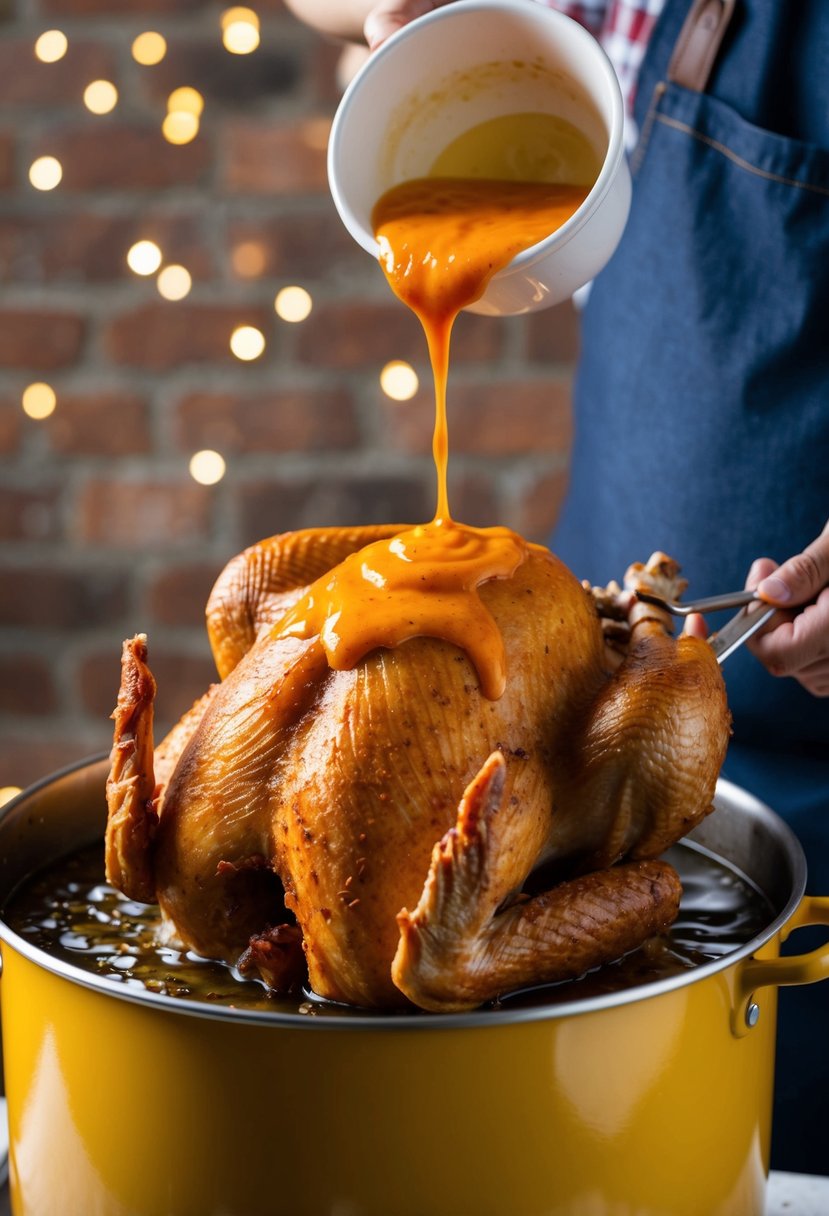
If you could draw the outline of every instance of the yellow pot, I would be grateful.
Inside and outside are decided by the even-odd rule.
[[[766,892],[776,916],[746,947],[688,973],[622,993],[550,1007],[440,1016],[308,1016],[224,1009],[121,988],[48,956],[0,924],[5,1075],[10,1119],[12,1205],[19,1216],[762,1216],[768,1164],[777,984],[808,983],[829,975],[829,944],[799,958],[778,958],[781,938],[804,923],[829,923],[829,899],[804,899],[805,865],[799,845],[779,818],[739,788],[721,782],[716,813],[693,835],[703,845],[736,865]],[[0,894],[3,898],[33,869],[101,836],[105,761],[97,761],[57,775],[19,796],[0,819]]]

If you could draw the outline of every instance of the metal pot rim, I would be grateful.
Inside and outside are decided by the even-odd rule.
[[[353,1012],[339,1016],[326,1001],[324,1016],[228,1008],[136,989],[120,988],[109,979],[86,972],[26,941],[11,929],[0,914],[0,940],[38,966],[66,980],[111,997],[166,1012],[246,1025],[269,1026],[319,1033],[325,1031],[441,1031],[490,1028],[578,1016],[652,999],[701,981],[742,961],[778,934],[794,914],[802,898],[806,882],[806,862],[800,842],[785,822],[772,809],[742,788],[722,778],[718,781],[716,800],[753,819],[759,829],[774,837],[792,863],[792,891],[783,908],[761,932],[737,949],[714,960],[662,980],[595,997],[539,1006],[440,1014],[421,1013],[383,1014]],[[50,774],[25,789],[0,809],[0,827],[12,812],[19,809],[36,794],[64,778],[107,759],[108,752],[82,759]],[[683,842],[703,852],[711,853],[690,834]]]

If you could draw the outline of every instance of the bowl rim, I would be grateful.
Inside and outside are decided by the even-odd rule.
[[[573,37],[590,47],[607,85],[611,103],[611,119],[608,130],[608,147],[598,175],[589,192],[573,214],[553,233],[516,254],[510,261],[492,276],[493,280],[526,271],[557,248],[565,246],[588,221],[609,192],[625,155],[623,98],[615,70],[605,50],[586,28],[565,13],[532,0],[455,0],[452,4],[433,9],[394,32],[359,69],[344,91],[333,119],[327,150],[327,172],[330,191],[340,218],[351,235],[363,249],[379,258],[379,246],[371,230],[363,224],[340,189],[337,168],[342,129],[365,75],[390,55],[394,56],[403,42],[428,24],[494,9],[513,10],[531,17],[568,27]]]
[[[764,929],[734,951],[676,975],[609,994],[551,1004],[439,1014],[423,1012],[378,1013],[348,1009],[347,1015],[339,1015],[333,1002],[320,1003],[326,1011],[323,1016],[287,1012],[239,1009],[124,987],[103,976],[84,971],[25,940],[7,924],[0,909],[0,942],[51,974],[106,996],[170,1013],[244,1025],[269,1026],[314,1033],[352,1031],[438,1031],[497,1028],[518,1023],[543,1022],[596,1013],[667,995],[731,968],[777,935],[793,916],[802,899],[806,883],[806,862],[802,847],[792,830],[771,808],[743,788],[720,777],[715,800],[754,820],[755,826],[773,836],[792,862],[792,891],[784,907]],[[100,765],[108,759],[108,751],[74,762],[40,779],[0,808],[0,827],[13,814],[20,814],[36,794],[77,772]],[[710,855],[713,851],[686,837],[684,843]]]

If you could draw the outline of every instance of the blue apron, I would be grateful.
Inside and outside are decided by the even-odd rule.
[[[621,577],[628,563],[661,548],[680,561],[694,597],[739,588],[754,557],[788,558],[818,536],[829,516],[829,2],[821,0],[739,0],[703,92],[668,80],[671,61],[691,0],[668,0],[648,48],[637,89],[636,116],[640,136],[630,161],[634,180],[632,211],[619,248],[592,288],[582,319],[582,354],[575,387],[575,437],[569,493],[551,546],[579,576],[600,584]],[[724,774],[762,798],[789,821],[806,849],[810,890],[829,895],[829,698],[815,699],[792,679],[774,679],[744,650],[723,666],[735,728]],[[829,981],[807,988],[782,990],[772,1165],[776,1168],[829,1173],[829,988]],[[790,939],[796,953],[810,945],[799,932]]]

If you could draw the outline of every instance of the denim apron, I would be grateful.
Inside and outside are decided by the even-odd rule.
[[[694,597],[740,588],[754,557],[788,558],[817,537],[829,516],[829,0],[738,0],[703,90],[676,83],[669,71],[691,0],[667,0],[648,48],[637,88],[636,115],[640,138],[630,160],[634,183],[630,218],[618,250],[593,285],[582,317],[582,354],[575,387],[575,436],[569,493],[551,546],[579,576],[600,584],[621,576],[629,563],[662,548],[680,561]],[[735,727],[724,774],[756,794],[789,821],[807,851],[810,891],[829,895],[829,698],[814,699],[792,679],[775,679],[743,649],[723,665]],[[803,989],[782,989],[772,1164],[775,1168],[829,1173],[829,981]],[[800,931],[790,939],[793,953],[816,944]]]

